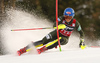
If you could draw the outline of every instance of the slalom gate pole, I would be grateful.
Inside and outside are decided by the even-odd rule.
[[[58,42],[59,46],[59,50],[61,51],[61,49],[59,37],[58,25],[58,0],[56,0],[56,21],[57,33]]]
[[[10,31],[21,31],[32,30],[37,30],[48,29],[55,29],[52,27],[48,27],[44,28],[36,28],[24,29],[14,29]]]

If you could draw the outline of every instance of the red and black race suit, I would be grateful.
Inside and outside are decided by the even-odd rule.
[[[64,29],[59,30],[60,33],[65,36],[69,37],[73,31],[75,27],[76,23],[76,20],[74,18],[72,24],[68,25],[64,19],[62,22],[62,23],[66,25],[66,28]]]

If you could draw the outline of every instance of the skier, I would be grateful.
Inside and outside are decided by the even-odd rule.
[[[75,29],[79,32],[80,36],[80,41],[79,46],[80,48],[82,44],[84,48],[85,47],[84,40],[83,35],[84,37],[84,34],[81,27],[79,23],[75,18],[74,20],[75,13],[73,9],[71,8],[66,8],[64,11],[64,15],[63,16],[58,18],[59,23],[58,21],[59,36],[60,44],[63,45],[67,44],[68,42],[68,40],[70,36],[74,29]],[[17,52],[19,56],[24,53],[29,51],[33,45],[34,46],[37,48],[37,47],[41,47],[42,48],[38,49],[37,50],[39,54],[45,51],[53,48],[58,46],[57,32],[56,29],[56,24],[55,22],[53,28],[54,26],[55,30],[51,32],[47,35],[41,40],[34,42],[19,50]]]

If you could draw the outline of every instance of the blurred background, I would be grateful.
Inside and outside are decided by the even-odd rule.
[[[100,27],[99,29],[100,25],[100,0],[58,0],[58,15],[61,16],[62,16],[65,8],[70,7],[74,9],[75,11],[75,19],[77,19],[80,23],[85,34],[85,36],[89,37],[92,40],[96,40],[100,38]],[[55,7],[56,9],[55,3],[56,5],[56,0],[0,0],[0,24],[6,15],[6,10],[9,9],[20,9],[30,13],[31,13],[35,12],[34,13],[38,15],[36,16],[43,16],[50,20],[51,22],[55,22],[56,20],[56,15],[55,17],[56,12],[55,9],[56,11]],[[0,35],[0,39],[1,41],[1,37]],[[0,26],[1,28],[1,23]],[[1,45],[0,48],[1,50]]]

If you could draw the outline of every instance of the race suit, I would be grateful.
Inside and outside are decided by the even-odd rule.
[[[59,19],[58,17],[58,22],[59,20],[58,25],[61,24],[65,24],[66,26],[66,28],[64,29],[59,29],[59,37],[61,37],[60,42],[61,45],[64,45],[68,43],[68,40],[70,36],[75,29],[79,32],[80,36],[80,38],[83,38],[84,33],[83,32],[81,27],[79,23],[76,19],[73,18],[70,22],[65,22],[67,21],[63,18],[65,17],[60,17]],[[57,30],[55,30],[51,32],[45,36],[42,40],[34,42],[33,45],[35,45],[37,47],[42,46],[57,39]],[[57,46],[58,46],[58,41],[54,42],[47,47],[49,49],[51,49]],[[53,27],[56,27],[56,23],[54,23]]]

